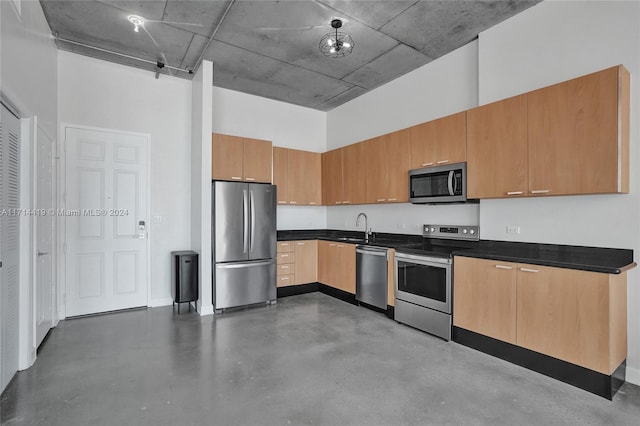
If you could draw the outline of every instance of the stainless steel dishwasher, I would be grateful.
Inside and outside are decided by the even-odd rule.
[[[381,247],[365,246],[356,246],[356,299],[361,302],[386,310],[387,309],[388,273],[388,257],[389,249]]]

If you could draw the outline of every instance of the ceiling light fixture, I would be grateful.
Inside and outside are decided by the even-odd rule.
[[[339,19],[333,19],[331,22],[331,27],[335,29],[335,33],[326,33],[321,39],[319,46],[320,51],[327,57],[338,58],[348,55],[353,51],[354,43],[350,35],[342,32],[338,32],[338,29],[342,27],[343,22]]]
[[[145,26],[144,25],[145,20],[141,17],[136,15],[130,15],[126,18],[134,25],[134,30],[135,32],[139,32],[139,27]]]

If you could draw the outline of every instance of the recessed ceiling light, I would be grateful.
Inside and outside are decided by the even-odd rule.
[[[139,32],[139,27],[144,26],[144,20],[142,17],[135,15],[130,15],[126,18],[134,25],[134,30],[135,32]]]

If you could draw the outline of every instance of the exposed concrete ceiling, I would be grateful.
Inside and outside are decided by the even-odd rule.
[[[159,0],[127,1],[94,0],[74,1],[41,0],[42,6],[59,48],[77,53],[183,78],[192,78],[188,71],[197,69],[202,58],[214,62],[213,85],[325,111],[330,110],[370,90],[409,72],[474,40],[480,32],[536,4],[541,0],[433,1],[387,1],[379,0],[357,1],[331,0],[281,1],[205,1]],[[352,54],[341,58],[324,57],[318,48],[322,35],[334,31],[329,24],[335,17],[344,21],[342,31],[352,36],[355,45]],[[142,16],[147,21],[138,33],[126,17],[132,14]],[[165,65],[161,70],[157,66],[157,61]]]

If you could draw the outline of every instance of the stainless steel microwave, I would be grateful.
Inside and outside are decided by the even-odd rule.
[[[409,202],[417,204],[448,203],[463,202],[467,201],[466,168],[466,163],[457,163],[412,170],[409,173]]]

